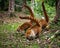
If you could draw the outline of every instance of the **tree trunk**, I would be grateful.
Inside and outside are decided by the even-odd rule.
[[[9,10],[8,8],[9,14],[14,12],[14,8],[15,2],[14,0],[9,0]]]
[[[54,18],[54,22],[56,22],[57,23],[60,17],[60,0],[56,0],[56,16]]]

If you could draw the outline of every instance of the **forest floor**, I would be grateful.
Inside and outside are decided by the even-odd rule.
[[[17,26],[19,26],[23,24],[23,23],[29,21],[27,20],[22,20],[18,17],[21,16],[26,16],[26,14],[20,13],[16,13],[17,16],[15,17],[9,17],[5,12],[4,14],[0,13],[0,48],[60,48],[60,22],[56,24],[55,24],[51,22],[50,25],[50,29],[48,31],[44,30],[41,32],[39,39],[40,41],[39,40],[40,43],[37,42],[37,39],[33,40],[29,42],[27,42],[25,36],[20,36],[22,35],[15,30],[19,27]]]

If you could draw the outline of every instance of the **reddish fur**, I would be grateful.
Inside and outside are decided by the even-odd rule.
[[[32,21],[28,22],[26,22],[20,26],[18,27],[17,31],[21,31],[20,30],[22,31],[25,30],[25,29],[30,27],[31,25],[32,27]],[[29,6],[25,5],[22,7],[26,7],[30,12],[31,16],[29,17],[34,17],[34,15],[31,8]]]
[[[33,30],[36,37],[37,37],[38,37],[40,32],[42,31],[42,27],[38,20],[34,18],[30,17],[18,17],[22,19],[27,19],[31,20],[36,23],[36,24],[27,29],[26,33],[25,34],[26,38],[30,39],[32,38],[31,37],[35,38],[35,37],[31,36],[30,38],[30,36],[32,32],[31,30]]]
[[[46,12],[44,4],[44,0],[42,3],[43,12],[44,12],[45,19],[42,19],[39,21],[43,28],[44,28],[48,25],[49,21],[49,18]],[[27,19],[31,20],[31,15],[29,19],[29,17],[25,18],[27,17],[21,17],[21,19]],[[34,18],[33,19],[34,21]]]
[[[46,12],[44,4],[44,0],[42,3],[43,12],[44,12],[45,19],[41,19],[40,21],[43,28],[44,28],[48,25],[49,21],[49,18]]]
[[[25,5],[23,6],[25,7],[29,10],[31,17],[34,17],[33,11],[32,10],[29,6]]]
[[[26,16],[28,17],[21,17],[21,16],[18,18],[24,19],[28,19],[34,22],[39,26],[40,26],[39,21],[36,19],[32,17]]]
[[[33,21],[37,23],[36,24],[34,27],[34,25],[28,29],[27,30],[25,34],[26,38],[30,39],[30,34],[32,33],[31,30],[33,30],[36,35],[37,33],[36,37],[38,35],[39,37],[39,33],[42,31],[42,27],[46,27],[48,25],[49,19],[46,12],[44,5],[44,2],[42,2],[43,12],[44,10],[45,19],[41,19],[38,23],[38,19],[36,22],[36,19],[31,17],[19,17],[22,19],[28,19]],[[41,26],[38,26],[39,25]]]
[[[42,30],[41,26],[34,25],[36,26],[33,26],[28,29],[27,30],[25,34],[25,37],[28,39],[33,39],[31,38],[30,37],[31,32],[32,34],[31,30],[33,30],[36,37],[32,37],[35,38],[39,37],[39,35]]]
[[[25,22],[25,23],[18,27],[17,30],[19,32],[23,31],[30,27],[31,26],[33,25],[29,22]]]
[[[22,19],[28,19],[36,23],[36,24],[27,29],[25,34],[26,38],[29,38],[27,39],[31,38],[29,37],[32,32],[30,31],[33,30],[37,37],[38,35],[39,37],[39,33],[42,31],[42,27],[46,27],[48,25],[49,19],[49,18],[46,12],[44,5],[44,1],[43,0],[42,5],[44,14],[45,18],[46,19],[42,19],[39,21],[37,20],[33,17],[19,17]]]

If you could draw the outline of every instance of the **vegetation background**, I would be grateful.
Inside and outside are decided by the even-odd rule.
[[[22,35],[15,30],[19,27],[17,26],[19,26],[23,24],[23,23],[27,21],[28,20],[22,20],[18,17],[21,16],[29,16],[30,13],[29,12],[27,9],[22,9],[22,7],[25,1],[26,1],[26,4],[31,7],[35,16],[35,18],[39,19],[43,16],[44,16],[41,4],[42,2],[42,0],[0,0],[0,48],[60,48],[60,20],[59,18],[59,22],[55,23],[53,21],[56,14],[56,7],[55,3],[56,5],[56,0],[44,0],[44,4],[48,15],[49,15],[50,23],[50,27],[49,31],[45,31],[44,29],[40,35],[39,40],[40,38],[40,44],[38,44],[36,40],[30,41],[29,44],[26,40],[25,36],[20,36]],[[10,4],[13,6],[9,6],[10,2],[14,4],[15,5]]]

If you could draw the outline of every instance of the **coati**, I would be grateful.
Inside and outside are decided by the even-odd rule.
[[[29,19],[36,23],[36,24],[32,26],[26,30],[25,37],[29,40],[31,40],[39,37],[40,32],[42,31],[42,27],[38,20],[34,18],[30,17],[22,17],[20,16],[21,19]]]
[[[33,17],[20,17],[18,18],[24,19],[28,19],[36,23],[36,24],[32,26],[27,29],[25,34],[26,38],[30,40],[31,39],[38,37],[40,32],[42,31],[42,28],[44,28],[48,25],[49,21],[49,18],[46,12],[44,5],[44,0],[42,3],[42,6],[45,18],[44,17],[40,20],[37,20]]]
[[[43,30],[41,29],[47,27],[49,22],[49,18],[46,12],[44,5],[44,0],[42,3],[42,6],[45,18],[44,17],[40,20],[35,21],[37,20],[36,19],[32,17],[21,17],[21,16],[18,18],[24,19],[28,19],[33,21],[36,22],[36,25],[34,25],[27,29],[25,34],[26,38],[30,40],[31,39],[33,39],[39,36],[39,33]]]

